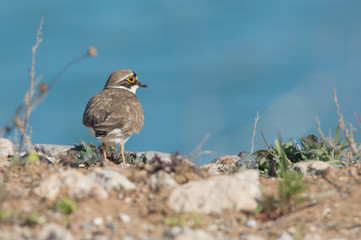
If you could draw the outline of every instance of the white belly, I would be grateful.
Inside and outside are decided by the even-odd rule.
[[[115,129],[110,132],[109,133],[107,136],[103,137],[96,137],[94,129],[90,127],[89,130],[92,135],[97,138],[100,142],[104,143],[106,146],[110,146],[122,144],[126,143],[126,142],[131,136],[132,135],[126,134],[122,134],[120,129]]]

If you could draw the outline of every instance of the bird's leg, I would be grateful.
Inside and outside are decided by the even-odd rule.
[[[108,160],[106,156],[106,146],[103,142],[101,146],[101,147],[103,154],[103,161],[101,165],[103,166],[107,166],[106,165],[108,162]]]
[[[120,147],[120,149],[122,157],[124,168],[126,168],[126,165],[124,153],[124,143],[122,143]]]

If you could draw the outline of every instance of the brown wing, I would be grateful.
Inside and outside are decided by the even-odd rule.
[[[105,136],[111,131],[116,128],[120,128],[123,134],[128,134],[139,133],[144,124],[144,116],[142,107],[136,96],[132,93],[122,89],[105,89],[89,100],[83,116],[83,123],[85,126],[94,128],[97,136]]]

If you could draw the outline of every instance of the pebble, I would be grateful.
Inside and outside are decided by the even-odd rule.
[[[48,223],[41,229],[37,235],[36,239],[43,240],[53,239],[60,240],[73,240],[73,237],[71,233],[64,228],[64,227],[54,223]]]
[[[81,226],[82,229],[86,229],[87,230],[91,229],[91,224],[87,223],[88,222],[83,222]]]
[[[129,215],[122,213],[118,215],[120,216],[119,217],[122,222],[130,222],[131,219]]]
[[[107,223],[106,226],[106,228],[111,229],[109,230],[114,231],[116,227],[115,224],[111,223]]]
[[[308,233],[304,236],[303,240],[323,240],[323,238],[318,234],[314,234]]]
[[[330,219],[332,216],[332,212],[330,208],[325,208],[322,213],[323,217]]]
[[[255,220],[250,220],[246,222],[246,226],[252,228],[257,226],[257,221]]]
[[[294,239],[291,234],[287,232],[283,232],[277,239],[278,240],[293,240]]]
[[[104,224],[104,222],[103,218],[99,217],[98,217],[94,219],[93,220],[93,224],[96,226],[100,226]]]
[[[179,226],[174,226],[176,227],[172,227],[170,230],[170,237],[175,237],[179,235],[183,232],[183,229],[180,227]]]
[[[136,189],[136,188],[135,184],[134,184],[127,179],[127,177],[115,171],[105,169],[101,169],[97,168],[87,175],[87,177],[93,180],[103,186],[108,192],[114,189],[117,190],[125,189],[126,190],[132,190]]]
[[[103,234],[95,234],[92,239],[93,240],[109,240],[109,237],[107,235]]]

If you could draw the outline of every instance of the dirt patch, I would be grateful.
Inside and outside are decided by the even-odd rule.
[[[226,238],[237,239],[243,236],[252,235],[262,236],[266,239],[276,239],[282,234],[288,233],[295,238],[302,239],[306,236],[317,237],[317,234],[324,239],[336,238],[361,239],[361,167],[357,166],[341,169],[331,169],[323,175],[303,178],[308,188],[303,194],[315,200],[296,206],[291,213],[275,220],[263,221],[255,218],[255,214],[229,211],[222,214],[211,214],[207,215],[198,213],[178,214],[171,211],[167,204],[167,199],[172,189],[166,188],[155,191],[149,188],[147,184],[148,179],[155,169],[148,165],[141,165],[123,169],[115,165],[106,167],[125,175],[138,189],[134,191],[111,191],[108,199],[99,200],[91,197],[80,201],[75,201],[76,209],[67,215],[54,206],[68,195],[63,191],[55,202],[47,201],[36,196],[32,191],[43,179],[57,171],[61,171],[71,167],[60,165],[49,165],[38,161],[25,167],[17,166],[0,168],[0,232],[16,233],[23,238],[36,239],[36,235],[46,223],[53,222],[63,226],[71,232],[75,239],[92,239],[97,236],[108,237],[104,239],[119,239],[125,236],[132,236],[137,239],[142,237],[172,239],[179,228],[191,228],[202,229],[216,238]],[[199,169],[187,164],[182,164],[165,170],[180,184],[184,184],[190,181],[196,181],[211,177]],[[279,179],[274,178],[261,178],[261,187],[264,192],[270,195],[277,196]],[[92,168],[74,168],[83,173],[89,173]]]

